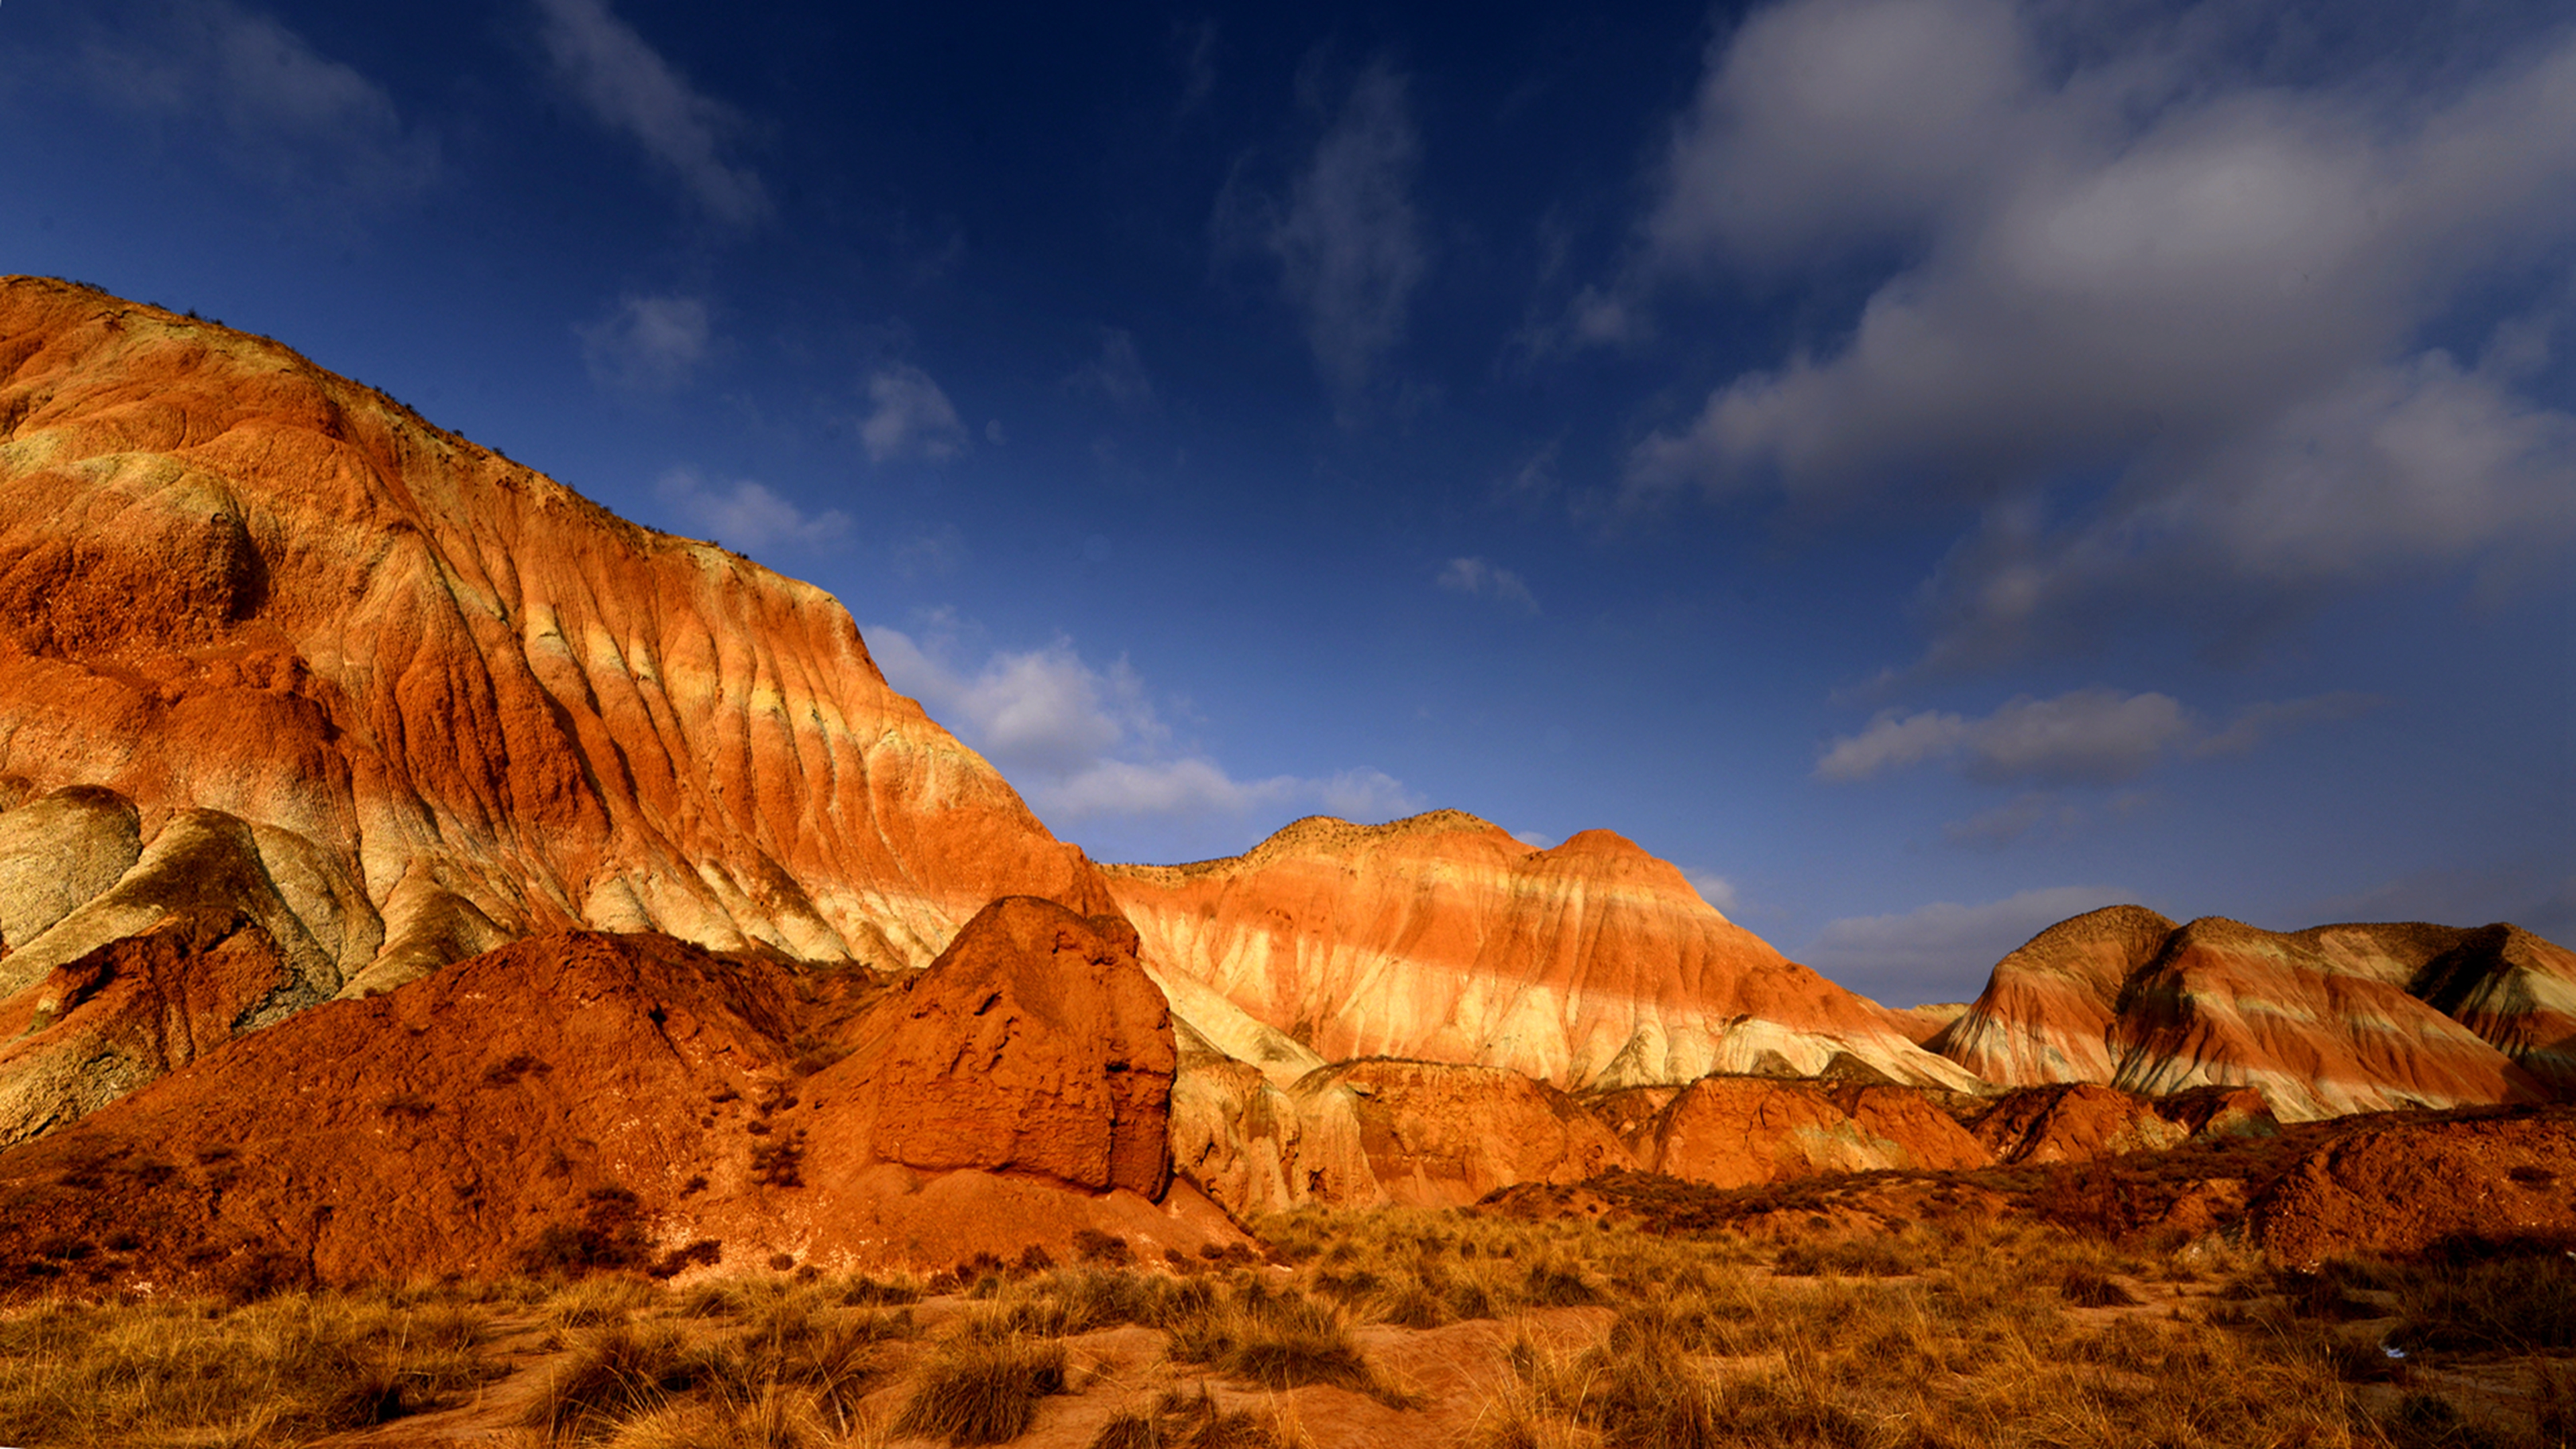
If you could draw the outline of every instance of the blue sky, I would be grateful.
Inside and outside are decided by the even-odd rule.
[[[2562,6],[1822,0],[1727,6],[1017,10],[520,0],[464,5],[14,0],[0,18],[0,270],[68,276],[274,336],[641,521],[736,548],[844,599],[894,681],[999,763],[1053,828],[1107,860],[1230,854],[1296,816],[1466,808],[1540,843],[1608,826],[1683,866],[1736,919],[1850,985],[1897,1002],[1965,996],[2031,930],[2112,899],[2290,929],[2334,919],[2516,920],[2568,941],[2576,919],[2576,26]]]

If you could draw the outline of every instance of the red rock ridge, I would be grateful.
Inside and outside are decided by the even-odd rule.
[[[1588,831],[1539,851],[1465,812],[1439,811],[1376,827],[1317,817],[1292,824],[1241,857],[1173,867],[1103,866],[1121,909],[1143,936],[1145,962],[1179,1004],[1201,987],[1260,1025],[1293,1038],[1325,1061],[1383,1056],[1507,1068],[1569,1089],[1694,1080],[1711,1071],[1787,1070],[1815,1074],[1842,1052],[1899,1081],[1966,1087],[1973,1078],[1914,1046],[1886,1011],[1789,960],[1703,902],[1678,869],[1609,831]]]
[[[232,842],[244,945],[277,958],[265,991],[287,1006],[388,987],[516,936],[572,926],[669,933],[719,949],[762,948],[796,958],[919,967],[993,897],[1028,893],[1105,911],[1111,898],[1081,852],[1053,839],[991,767],[884,683],[847,613],[825,594],[716,547],[644,530],[274,343],[57,281],[0,278],[0,807],[0,1009],[90,953],[186,914],[157,858],[179,825]],[[259,1017],[200,1017],[180,1050],[119,1038],[120,1060],[147,1076]],[[23,1136],[72,1097],[49,1089],[14,1108],[0,1079],[0,1142]]]
[[[2283,1120],[2304,1120],[2350,1112],[2532,1100],[2576,1090],[2576,955],[2509,925],[2468,930],[2415,923],[2336,925],[2278,934],[2215,917],[2180,927],[2138,907],[2112,907],[2058,924],[2003,960],[1970,1011],[1926,1044],[1999,1085],[2098,1082],[2153,1096],[2210,1085],[2261,1089]]]

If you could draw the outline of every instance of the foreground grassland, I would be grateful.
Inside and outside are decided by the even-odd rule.
[[[1139,1267],[1115,1261],[982,1263],[928,1282],[779,1274],[669,1288],[622,1278],[292,1294],[246,1303],[53,1300],[0,1315],[0,1442],[12,1445],[605,1445],[628,1449],[1007,1443],[1086,1449],[1276,1449],[1380,1444],[1505,1449],[1832,1445],[1832,1449],[1979,1449],[1989,1446],[2495,1446],[2576,1444],[2576,1264],[2557,1252],[2445,1265],[2336,1264],[2320,1275],[2280,1275],[2211,1240],[2166,1251],[2123,1250],[2049,1225],[1960,1221],[1887,1235],[1665,1236],[1578,1219],[1527,1223],[1480,1212],[1387,1211],[1278,1217],[1259,1224],[1276,1259]]]

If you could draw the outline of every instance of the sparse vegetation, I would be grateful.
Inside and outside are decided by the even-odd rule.
[[[389,1294],[308,1295],[294,1292],[235,1309],[205,1302],[107,1303],[47,1302],[0,1317],[0,1429],[13,1443],[72,1446],[284,1442],[381,1423],[458,1401],[497,1372],[483,1352],[485,1316],[468,1305]]]
[[[255,1304],[40,1302],[0,1315],[0,1426],[13,1443],[288,1444],[491,1396],[527,1446],[874,1446],[902,1436],[955,1444],[1006,1443],[1049,1421],[1098,1449],[1291,1449],[1317,1413],[1365,1394],[1431,1441],[1500,1449],[1750,1446],[1869,1449],[2316,1445],[2349,1449],[2564,1449],[2576,1411],[2576,1263],[2555,1252],[2280,1272],[2219,1241],[2127,1246],[2040,1220],[1959,1215],[1882,1233],[1836,1209],[1769,1215],[1766,1233],[1650,1230],[1698,1209],[1662,1188],[1663,1221],[1464,1210],[1301,1211],[1260,1222],[1273,1262],[1221,1251],[1116,1263],[1100,1244],[975,1257],[935,1281],[756,1272],[668,1288],[629,1269],[484,1284],[270,1296]],[[617,1239],[623,1198],[605,1190],[576,1227]],[[1467,1372],[1410,1378],[1422,1343]],[[541,1362],[496,1388],[505,1356],[533,1353]],[[84,1244],[49,1245],[76,1265]]]

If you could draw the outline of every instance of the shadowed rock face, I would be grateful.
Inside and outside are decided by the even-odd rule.
[[[1077,1229],[1111,1232],[1153,1251],[1241,1240],[1211,1203],[1169,1182],[1151,1076],[1160,1005],[1110,935],[1045,902],[1002,902],[906,992],[854,971],[819,973],[658,937],[567,933],[527,938],[386,994],[324,1005],[229,1043],[66,1128],[0,1156],[0,1278],[24,1283],[64,1243],[86,1244],[74,1271],[104,1283],[238,1281],[246,1275],[347,1282],[452,1272],[488,1278],[516,1271],[547,1244],[588,1230],[632,1268],[706,1241],[717,1266],[756,1266],[782,1252],[823,1266],[946,1265],[979,1250],[1010,1256],[1032,1242],[1065,1256]],[[1065,1092],[1033,1103],[1050,1064],[1092,1078],[1105,1042],[1121,1042],[1139,1067],[1132,1091]],[[835,1068],[806,1077],[799,1048],[817,1033],[858,1046]],[[898,1144],[873,1131],[889,1112],[918,1112]],[[939,1090],[989,1070],[996,1080],[978,1097]],[[1078,944],[1069,952],[1028,923],[1039,915]],[[971,1005],[996,990],[1005,999],[982,1018]]]
[[[1589,831],[1537,852],[1488,822],[1445,810],[1374,828],[1318,817],[1293,824],[1241,857],[1177,867],[1104,866],[1121,909],[1143,936],[1145,964],[1165,982],[1183,1018],[1198,1026],[1191,993],[1210,995],[1251,1023],[1285,1035],[1326,1061],[1380,1056],[1506,1068],[1570,1089],[1691,1081],[1711,1071],[1819,1073],[1841,1053],[1896,1081],[1965,1088],[1974,1078],[1913,1045],[1891,1014],[1783,957],[1700,900],[1679,870],[1609,831]]]
[[[77,1037],[0,1059],[0,1143],[96,1105],[97,1092],[45,1085],[76,1052],[105,1053],[144,1078],[241,1029],[330,996],[382,990],[527,933],[574,927],[666,932],[710,947],[888,967],[925,965],[964,920],[1001,894],[1045,895],[1093,912],[1112,904],[1091,864],[1048,834],[994,770],[882,681],[848,615],[826,595],[714,546],[647,531],[269,341],[54,281],[0,278],[0,812],[0,1012],[32,1024],[54,977],[117,941],[157,933],[149,967],[129,955],[116,976],[185,1003],[152,1037],[132,1004],[90,1011]],[[175,865],[213,859],[234,889],[211,901]],[[264,981],[244,964],[254,947],[275,957]],[[187,959],[230,942],[200,973]]]
[[[2576,955],[2510,925],[2465,929],[2420,924],[2336,925],[2278,934],[2213,917],[2178,926],[2138,907],[2113,907],[2054,926],[1999,963],[1983,996],[1927,1045],[2000,1085],[2099,1082],[2150,1095],[2206,1086],[2249,1086],[2262,1090],[2282,1119],[2303,1120],[2357,1111],[2534,1100],[2576,1093]]]

